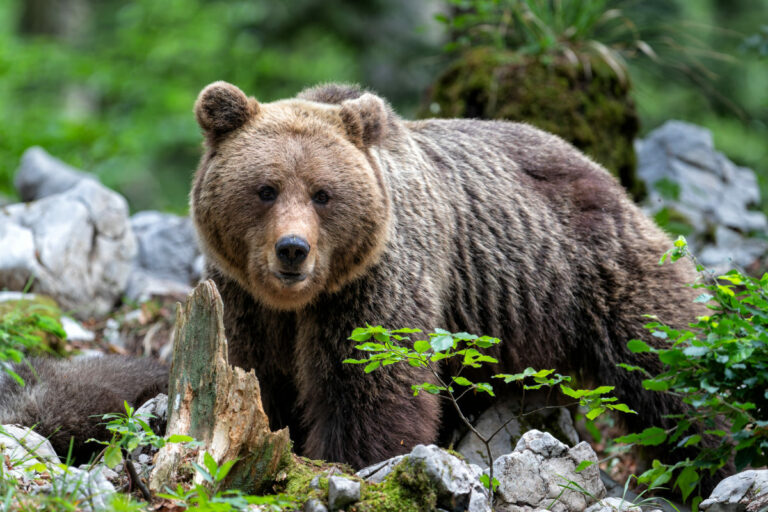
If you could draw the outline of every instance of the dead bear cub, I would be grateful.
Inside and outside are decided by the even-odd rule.
[[[694,291],[682,285],[695,279],[687,262],[658,267],[658,258],[671,244],[667,236],[642,214],[608,172],[559,138],[524,124],[470,120],[403,121],[381,98],[351,86],[327,85],[305,91],[295,98],[262,105],[229,83],[216,82],[202,90],[194,111],[204,132],[206,150],[197,171],[191,196],[192,213],[223,300],[232,364],[256,369],[268,414],[275,424],[288,425],[305,455],[361,466],[410,450],[414,444],[434,442],[440,425],[440,407],[434,395],[411,396],[409,385],[427,379],[420,369],[398,364],[369,374],[341,361],[358,355],[348,337],[353,329],[366,323],[395,327],[441,328],[496,336],[503,340],[495,355],[503,368],[514,372],[530,366],[593,376],[598,383],[617,385],[617,395],[641,413],[633,419],[645,425],[662,423],[660,417],[681,407],[669,398],[642,391],[639,375],[615,367],[621,361],[653,367],[652,361],[627,351],[629,338],[647,338],[642,315],[651,312],[672,325],[683,325],[695,318]]]

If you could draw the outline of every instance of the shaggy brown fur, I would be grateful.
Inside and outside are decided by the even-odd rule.
[[[442,328],[498,336],[504,342],[496,352],[502,369],[518,371],[528,366],[577,373],[617,387],[617,394],[640,412],[632,426],[662,424],[662,416],[682,407],[667,397],[642,391],[640,376],[617,368],[619,361],[653,367],[655,361],[629,352],[625,343],[632,338],[648,339],[642,314],[651,313],[678,327],[695,319],[694,292],[682,284],[695,279],[688,262],[657,266],[659,256],[671,246],[670,240],[630,200],[609,173],[562,140],[525,124],[468,120],[402,121],[381,98],[350,87],[331,85],[308,90],[295,99],[260,105],[229,84],[218,82],[202,90],[195,109],[206,137],[206,151],[196,174],[191,199],[193,215],[224,301],[231,362],[257,371],[268,413],[276,425],[288,425],[308,456],[346,462],[358,467],[410,450],[414,444],[435,441],[440,424],[439,400],[431,395],[412,397],[408,386],[428,379],[422,370],[399,364],[368,374],[341,360],[359,355],[347,337],[354,328],[368,323],[392,327]],[[275,246],[287,236],[302,238],[309,246],[305,259],[286,267]],[[231,105],[243,106],[242,116],[231,113]],[[227,105],[220,116],[209,105]]]
[[[0,424],[17,424],[34,428],[37,433],[49,438],[58,455],[64,457],[68,453],[70,438],[74,438],[72,455],[76,464],[84,463],[104,447],[96,443],[85,443],[89,439],[109,440],[109,436],[101,418],[103,414],[125,412],[123,401],[134,407],[138,407],[159,393],[167,393],[168,369],[153,359],[118,356],[107,356],[69,360],[35,359],[13,365],[13,370],[24,379],[25,385],[21,386],[6,373],[0,373]]]

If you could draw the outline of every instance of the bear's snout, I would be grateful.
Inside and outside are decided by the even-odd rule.
[[[286,267],[295,268],[299,266],[306,258],[310,250],[310,245],[304,238],[294,235],[288,235],[279,239],[275,245],[275,251],[280,262]]]

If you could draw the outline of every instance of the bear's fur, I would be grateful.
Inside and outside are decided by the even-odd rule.
[[[159,393],[167,393],[169,369],[154,359],[112,355],[101,357],[92,357],[69,360],[35,358],[15,364],[10,367],[25,381],[23,386],[0,369],[0,424],[16,424],[34,428],[37,433],[49,438],[57,454],[63,458],[68,454],[70,439],[74,439],[72,446],[72,456],[75,464],[85,463],[103,448],[99,443],[85,443],[90,438],[106,441],[111,437],[100,416],[109,413],[125,413],[124,401],[136,408]]]
[[[631,427],[663,424],[662,415],[682,410],[679,403],[664,395],[642,391],[641,375],[615,367],[620,361],[656,369],[654,358],[630,353],[625,344],[632,338],[648,339],[643,314],[654,314],[671,325],[683,326],[699,312],[687,284],[696,278],[689,262],[658,266],[659,256],[672,245],[668,237],[636,207],[609,173],[563,140],[525,124],[470,120],[403,121],[381,98],[351,86],[327,85],[307,90],[294,99],[261,104],[232,85],[217,81],[201,91],[195,110],[207,147],[194,179],[190,208],[209,262],[209,271],[223,297],[231,363],[257,371],[267,412],[275,425],[287,425],[305,455],[362,466],[410,450],[415,444],[435,442],[441,422],[438,397],[423,393],[414,399],[409,386],[430,379],[424,371],[401,363],[365,375],[359,366],[343,364],[342,359],[361,356],[347,338],[355,327],[378,324],[390,327],[442,328],[500,337],[503,343],[493,351],[500,364],[484,372],[519,371],[526,367],[553,368],[616,387],[617,395],[641,413],[628,419]],[[300,240],[298,253],[280,253],[284,240]]]

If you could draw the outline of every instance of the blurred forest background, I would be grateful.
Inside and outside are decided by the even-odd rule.
[[[12,178],[24,149],[37,144],[68,163],[98,176],[102,182],[126,195],[134,211],[149,208],[185,212],[189,184],[200,150],[200,135],[191,110],[199,89],[213,80],[228,80],[264,102],[293,95],[305,87],[326,81],[357,82],[387,97],[403,117],[435,114],[427,91],[467,46],[486,45],[541,56],[550,51],[570,59],[572,50],[589,47],[610,67],[627,68],[630,94],[638,111],[641,136],[669,119],[687,120],[713,130],[716,147],[737,163],[755,169],[761,177],[765,208],[768,191],[768,0],[527,0],[528,8],[579,4],[560,19],[536,20],[534,36],[518,37],[513,31],[520,28],[502,7],[522,2],[511,0],[298,0],[283,2],[262,0],[2,0],[0,12],[0,194],[13,197]],[[561,43],[581,36],[575,44]]]

